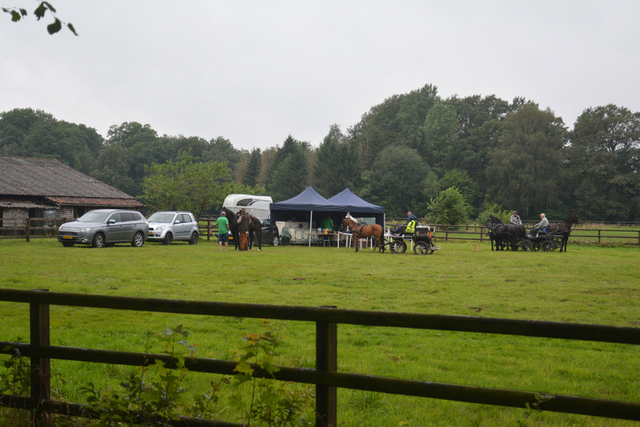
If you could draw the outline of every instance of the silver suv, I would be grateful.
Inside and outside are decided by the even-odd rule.
[[[137,248],[144,244],[148,231],[148,223],[142,214],[136,211],[111,209],[96,209],[88,212],[75,221],[62,224],[58,231],[58,241],[66,247],[70,247],[76,244],[90,244],[94,247],[110,246],[116,243],[128,243]]]
[[[191,212],[181,211],[159,211],[150,216],[148,220],[149,222],[148,241],[162,241],[164,245],[170,245],[172,241],[187,241],[193,245],[197,244],[199,236],[198,228],[198,224]]]

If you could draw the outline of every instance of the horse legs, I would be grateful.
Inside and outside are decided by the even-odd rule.
[[[356,254],[359,250],[359,235],[355,233],[353,233],[352,236],[355,248],[355,249]]]

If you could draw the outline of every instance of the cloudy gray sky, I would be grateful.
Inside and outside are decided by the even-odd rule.
[[[434,84],[442,97],[493,94],[508,101],[520,95],[556,112],[570,128],[584,108],[612,103],[640,111],[640,1],[632,0],[492,0],[366,0],[301,0],[297,1],[205,0],[50,0],[62,21],[73,23],[79,37],[65,29],[52,37],[46,31],[51,15],[38,23],[32,13],[40,0],[0,0],[0,7],[24,6],[31,14],[25,22],[12,23],[8,14],[0,13],[0,112],[25,107],[47,111],[60,120],[86,124],[105,136],[110,126],[132,121],[148,124],[160,134],[228,138],[237,149],[265,148],[281,144],[288,135],[318,146],[334,122],[346,130],[373,106],[391,96]]]

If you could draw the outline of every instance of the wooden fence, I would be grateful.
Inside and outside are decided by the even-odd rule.
[[[23,219],[11,219],[11,222],[24,221],[24,225],[7,227],[0,226],[0,239],[25,239],[29,242],[31,238],[46,238],[57,237],[57,230],[61,224],[74,220],[70,218],[64,219],[36,218],[25,218]],[[613,244],[640,245],[640,230],[626,229],[618,230],[614,228],[603,229],[581,228],[576,227],[572,230],[570,242],[575,242],[593,244],[609,243]],[[436,228],[435,238],[447,241],[479,241],[480,243],[488,241],[487,226],[466,225],[452,226],[437,224],[430,226]],[[200,239],[205,237],[209,240],[217,235],[217,227],[214,217],[198,220],[199,225]],[[387,223],[387,228],[395,228],[394,223]],[[533,223],[529,225],[525,224],[526,229],[531,228]]]
[[[65,347],[50,345],[50,305],[138,311],[250,318],[265,318],[316,323],[316,369],[281,367],[273,376],[254,364],[254,377],[316,385],[316,427],[337,426],[337,387],[343,388],[508,407],[525,408],[538,402],[541,394],[525,391],[487,388],[408,380],[350,373],[337,372],[338,324],[439,330],[511,335],[640,345],[640,328],[474,317],[347,310],[327,307],[302,307],[154,299],[47,292],[43,290],[26,291],[22,290],[0,289],[0,301],[30,304],[30,343],[16,343],[0,340],[0,353],[12,354],[12,349],[18,349],[23,356],[31,358],[31,396],[0,395],[0,406],[32,410],[35,424],[46,427],[50,420],[49,413],[86,417],[91,413],[85,405],[50,400],[50,359],[66,360],[117,365],[141,366],[154,363],[155,359],[163,360],[169,368],[175,368],[173,361],[166,355]],[[640,403],[608,400],[572,396],[544,394],[545,399],[536,406],[541,410],[640,421]],[[186,360],[186,366],[190,371],[234,376],[235,362],[201,358]],[[240,426],[234,423],[181,417],[179,421],[172,421],[171,425],[208,427],[219,426]]]
[[[606,243],[615,244],[640,245],[640,230],[593,229],[579,228],[574,228],[571,233],[569,243],[574,242],[590,244],[601,244]],[[436,230],[436,238],[446,241],[479,241],[480,243],[489,241],[487,233],[488,231],[486,226],[463,225],[458,226],[436,225],[432,225]],[[528,229],[533,226],[524,225]]]

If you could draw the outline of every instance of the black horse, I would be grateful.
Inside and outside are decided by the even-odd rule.
[[[262,229],[262,223],[258,218],[254,216],[250,216],[251,220],[249,231],[249,249],[253,248],[254,240],[254,235],[257,240],[258,245],[259,249],[257,250],[261,251]]]
[[[505,231],[504,224],[497,218],[491,215],[490,215],[487,222],[488,234],[491,244],[491,250],[494,251],[494,242],[496,250],[503,250],[503,242],[505,235]]]
[[[526,234],[526,230],[522,224],[505,224],[497,218],[490,215],[487,223],[488,233],[490,238],[492,251],[494,250],[494,240],[495,242],[496,250],[504,250],[505,247],[509,248],[514,251],[518,249],[518,240],[524,238]]]
[[[222,207],[221,212],[223,211],[226,213],[226,217],[229,223],[229,230],[231,233],[235,245],[235,249],[238,250],[239,244],[239,237],[236,218],[236,214],[232,211],[227,208]]]
[[[571,232],[571,228],[573,224],[578,224],[578,217],[576,213],[572,213],[561,224],[554,224],[550,225],[549,230],[550,233],[555,233],[562,232],[562,239],[560,248],[559,252],[567,252],[567,246],[569,237]]]

